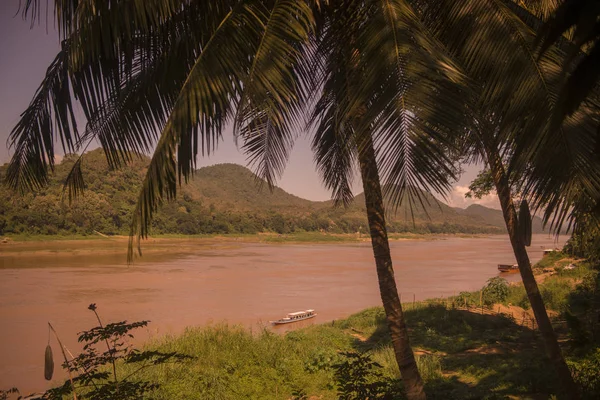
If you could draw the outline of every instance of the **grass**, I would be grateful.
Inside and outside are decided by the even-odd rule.
[[[224,325],[190,329],[180,336],[164,338],[149,345],[151,348],[191,355],[194,359],[178,364],[161,365],[145,370],[142,377],[162,385],[152,396],[156,399],[194,399],[199,398],[222,399],[290,399],[295,391],[301,389],[309,396],[325,400],[336,398],[336,386],[332,366],[340,361],[339,351],[369,352],[374,360],[382,366],[381,372],[384,379],[399,379],[399,372],[391,345],[382,308],[371,308],[330,324],[315,326],[280,335],[264,330],[254,333],[239,327]],[[502,316],[483,315],[432,304],[424,304],[406,312],[407,323],[410,328],[411,344],[416,351],[417,362],[430,399],[471,399],[521,397],[532,394],[548,396],[556,392],[555,378],[547,363],[539,338],[531,331]]]
[[[154,399],[249,399],[288,399],[294,390],[301,388],[309,393],[321,395],[323,399],[335,399],[335,393],[332,389],[333,375],[330,367],[340,349],[351,349],[352,338],[339,330],[328,326],[318,326],[290,333],[284,336],[265,330],[255,334],[236,326],[219,325],[211,327],[188,329],[182,336],[166,338],[151,345],[164,351],[174,351],[195,356],[193,360],[180,364],[165,364],[145,371],[143,377],[161,384],[162,388],[155,393]]]
[[[150,238],[159,239],[173,239],[177,240],[198,239],[235,239],[252,242],[277,243],[320,243],[343,242],[359,242],[363,240],[367,240],[368,236],[362,235],[362,239],[354,234],[334,234],[318,232],[296,232],[288,234],[265,233],[257,234],[197,234],[193,235],[175,234],[168,234],[154,235]],[[110,239],[110,236],[101,236],[96,234],[88,235],[36,235],[24,234],[14,235],[13,234],[4,236],[12,241],[19,242],[49,241],[70,240],[103,240]],[[406,238],[413,238],[418,236],[403,235]],[[125,236],[114,236],[119,237],[127,238]]]
[[[565,255],[561,253],[557,253],[544,257],[533,269],[539,271],[543,268],[551,268],[555,270],[555,275],[546,278],[539,286],[542,297],[547,308],[559,312],[565,312],[568,302],[568,298],[577,284],[587,275],[591,273],[592,269],[590,265],[584,262],[578,263],[576,268],[572,270],[565,270],[564,266],[570,264],[572,260],[568,259],[564,261]],[[502,304],[519,306],[525,309],[529,309],[529,302],[522,282],[509,287],[509,296]],[[544,267],[539,266],[544,264]]]
[[[546,255],[532,267],[539,270],[547,268],[555,268],[556,264],[565,258],[566,256],[564,253],[556,251],[558,252],[552,252]]]

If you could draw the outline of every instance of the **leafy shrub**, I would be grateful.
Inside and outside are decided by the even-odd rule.
[[[308,361],[305,364],[305,370],[311,373],[319,371],[325,371],[330,369],[337,359],[337,354],[330,351],[320,350]]]
[[[345,358],[339,363],[334,365],[336,383],[338,387],[337,391],[339,400],[363,400],[367,399],[371,400],[380,399],[402,398],[402,395],[394,381],[385,380],[380,370],[382,366],[372,360],[371,355],[367,353],[363,354],[352,352],[344,352],[340,354]]]
[[[503,304],[508,305],[513,305],[518,306],[526,310],[530,309],[530,304],[524,287],[522,283],[516,285],[509,285],[509,293],[507,297],[503,302]]]
[[[459,295],[455,297],[454,302],[456,305],[460,307],[465,306],[471,306],[478,305],[479,299],[479,292],[464,292],[464,291],[459,293]]]
[[[509,294],[509,287],[508,283],[505,279],[498,277],[493,277],[488,280],[485,287],[483,289],[483,300],[484,304],[489,305],[496,303],[500,303],[505,301]]]
[[[596,271],[589,271],[584,277],[581,283],[576,286],[575,290],[569,293],[568,298],[568,310],[564,313],[570,333],[572,344],[578,347],[583,347],[593,342],[600,343],[600,320],[597,315],[600,315],[600,274]]]
[[[569,361],[568,363],[575,381],[582,389],[584,399],[596,399],[600,398],[600,349],[596,349],[595,353],[580,361]]]
[[[572,290],[574,285],[569,281],[554,279],[547,279],[542,286],[540,284],[540,292],[543,300],[547,308],[558,311],[566,311],[568,297]]]
[[[124,374],[118,374],[117,366],[122,364],[134,366],[138,372],[148,367],[175,361],[191,358],[174,352],[140,351],[125,343],[127,338],[134,338],[130,331],[138,328],[147,326],[148,321],[142,321],[130,323],[124,321],[103,325],[97,312],[95,303],[87,308],[95,313],[99,325],[79,334],[78,342],[84,342],[83,352],[73,359],[64,361],[63,366],[68,372],[70,376],[77,375],[59,387],[51,389],[44,394],[40,399],[60,400],[76,391],[79,399],[102,400],[124,400],[145,398],[148,393],[158,388],[158,384],[147,381],[133,379],[136,373]],[[106,350],[99,351],[98,346],[106,346]]]

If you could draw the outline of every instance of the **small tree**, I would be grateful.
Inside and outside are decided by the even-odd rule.
[[[370,354],[362,354],[354,352],[342,352],[341,355],[346,358],[333,366],[335,373],[335,379],[338,386],[337,391],[339,400],[368,400],[398,398],[402,395],[397,391],[392,382],[386,382],[383,377],[380,370],[383,366],[372,360]]]
[[[146,368],[171,361],[179,362],[192,357],[173,352],[165,353],[157,351],[140,351],[132,347],[126,340],[133,337],[130,331],[147,325],[149,321],[141,321],[130,323],[124,321],[103,325],[94,303],[87,308],[95,313],[99,325],[81,333],[77,341],[85,343],[82,353],[71,360],[65,360],[63,367],[72,375],[78,374],[73,378],[65,382],[62,386],[48,390],[40,399],[46,399],[59,400],[76,392],[76,398],[95,400],[120,400],[145,398],[145,395],[159,387],[156,383],[135,379],[136,374]],[[119,368],[129,364],[133,367],[131,371]],[[107,350],[100,350],[104,345]]]
[[[509,290],[508,283],[505,279],[498,277],[493,277],[488,280],[485,287],[483,289],[483,300],[486,305],[489,305],[502,302],[506,300],[509,294]]]

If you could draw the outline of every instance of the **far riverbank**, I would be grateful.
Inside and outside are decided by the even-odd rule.
[[[202,239],[222,241],[232,240],[253,243],[303,243],[362,242],[370,240],[369,234],[357,233],[352,234],[346,233],[308,232],[295,232],[287,234],[268,233],[246,234],[210,234],[190,235],[168,234],[151,236],[141,243],[149,243],[167,240],[193,240]],[[0,244],[37,242],[90,241],[105,241],[109,240],[120,242],[129,240],[129,236],[121,235],[106,235],[97,233],[90,235],[6,235],[0,238]],[[433,240],[437,238],[458,237],[475,237],[504,236],[504,234],[466,234],[462,233],[452,234],[429,234],[407,233],[388,233],[389,240]]]

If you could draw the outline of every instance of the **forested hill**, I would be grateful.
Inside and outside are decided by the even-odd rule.
[[[505,222],[502,211],[497,209],[493,209],[476,204],[472,204],[465,209],[455,208],[456,211],[462,214],[476,218],[479,218],[489,224],[500,227],[504,230],[506,230]],[[542,220],[539,216],[534,216],[532,222],[532,233],[538,233],[549,232],[544,230]]]
[[[348,208],[334,208],[332,202],[315,202],[299,198],[276,187],[272,192],[249,169],[233,164],[223,164],[198,169],[189,184],[180,190],[177,200],[165,204],[154,220],[152,234],[176,233],[183,234],[217,233],[221,234],[269,232],[286,233],[297,231],[321,231],[341,233],[367,232],[364,196],[359,195]],[[145,158],[136,160],[121,170],[109,170],[102,151],[98,149],[85,154],[82,168],[87,189],[79,199],[70,204],[64,195],[62,183],[76,159],[69,155],[57,166],[48,186],[38,192],[20,196],[3,187],[0,196],[0,234],[90,234],[96,231],[106,234],[127,234],[131,213],[134,209],[139,189],[149,160]],[[487,222],[483,217],[460,212],[428,196],[424,204],[414,204],[412,214],[407,204],[402,204],[396,213],[388,216],[389,229],[393,232],[444,233],[501,233],[503,229]],[[3,183],[7,165],[0,167],[0,177]]]

